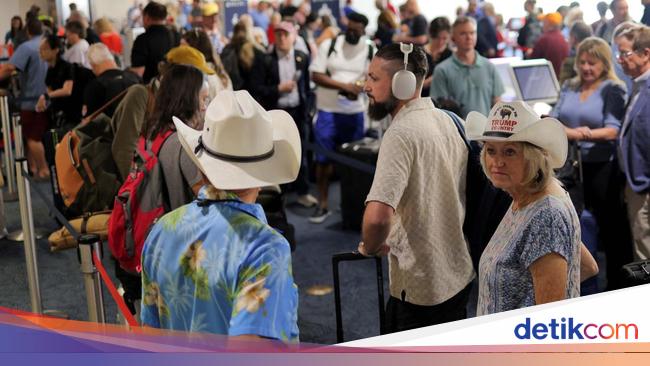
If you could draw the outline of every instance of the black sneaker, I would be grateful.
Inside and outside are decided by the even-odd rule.
[[[317,207],[315,211],[309,218],[309,222],[316,224],[318,224],[322,223],[331,215],[330,211],[321,207]]]

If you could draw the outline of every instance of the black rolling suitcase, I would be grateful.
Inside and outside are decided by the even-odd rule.
[[[375,173],[366,172],[362,171],[355,167],[340,164],[336,166],[340,179],[342,224],[344,229],[360,230],[365,206],[365,200],[370,190]],[[341,145],[338,150],[343,155],[361,162],[371,167],[375,166],[377,161],[380,143],[377,139],[369,138],[365,138],[361,140]]]
[[[378,295],[378,301],[380,328],[379,331],[380,335],[385,333],[385,318],[383,269],[381,257],[366,257],[355,251],[353,252],[345,252],[332,255],[332,262],[334,286],[336,325],[336,331],[337,343],[340,343],[344,341],[342,318],[341,301],[339,275],[339,263],[346,261],[373,260],[374,259],[376,266],[376,271]]]
[[[650,284],[650,260],[645,260],[641,261],[633,262],[625,265],[620,269],[623,273],[623,277],[625,278],[626,286],[634,286],[646,284]]]

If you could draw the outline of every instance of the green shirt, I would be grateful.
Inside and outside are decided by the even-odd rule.
[[[488,115],[492,105],[493,98],[501,96],[504,92],[503,85],[495,67],[485,58],[476,53],[476,59],[474,65],[467,65],[461,62],[455,54],[435,67],[429,95],[435,100],[442,98],[452,99],[460,105],[461,117],[465,118],[470,111],[477,111],[484,115]]]
[[[114,135],[114,139],[111,147],[113,158],[119,171],[122,183],[125,180],[129,173],[133,156],[137,146],[137,142],[145,122],[145,116],[147,108],[149,93],[146,85],[138,84],[131,86],[116,108],[111,121],[111,127]],[[152,94],[157,89],[157,85],[153,83]]]

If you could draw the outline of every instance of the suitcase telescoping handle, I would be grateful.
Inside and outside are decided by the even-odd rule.
[[[337,343],[341,343],[344,339],[343,333],[340,288],[339,277],[339,263],[343,261],[353,261],[373,259],[375,260],[376,268],[376,273],[378,293],[378,300],[380,327],[380,334],[385,334],[385,319],[383,277],[382,258],[380,257],[368,257],[364,256],[357,251],[345,252],[332,255],[332,263],[334,282],[335,310],[336,322]]]

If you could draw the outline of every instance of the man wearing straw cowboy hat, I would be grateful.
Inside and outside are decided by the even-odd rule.
[[[301,149],[299,131],[289,114],[280,110],[265,111],[246,91],[223,91],[208,107],[202,131],[194,130],[175,117],[174,123],[184,150],[203,173],[205,185],[201,189],[196,200],[162,217],[153,227],[144,245],[142,256],[143,303],[141,319],[145,325],[176,330],[209,332],[233,336],[260,337],[292,341],[298,338],[297,317],[298,293],[292,277],[290,246],[283,236],[267,225],[262,208],[255,203],[260,187],[291,182],[296,178],[300,165]]]

